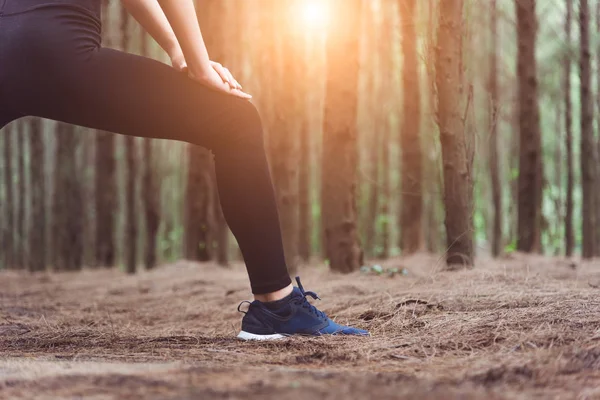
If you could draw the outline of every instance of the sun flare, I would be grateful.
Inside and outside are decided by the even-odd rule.
[[[328,18],[328,11],[327,2],[320,0],[303,0],[301,6],[302,6],[301,15],[305,25],[310,28],[321,28],[325,26],[327,22]]]

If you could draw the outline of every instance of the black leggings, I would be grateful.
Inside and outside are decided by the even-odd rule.
[[[25,116],[35,116],[106,131],[140,137],[178,140],[207,148],[214,152],[219,195],[224,215],[240,246],[247,268],[253,293],[262,294],[279,290],[291,283],[286,266],[275,198],[265,152],[260,116],[251,102],[209,89],[191,80],[185,75],[158,61],[101,47],[100,0],[0,0],[0,129],[14,119]]]

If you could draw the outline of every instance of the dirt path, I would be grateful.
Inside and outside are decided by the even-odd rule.
[[[482,262],[472,271],[440,272],[438,259],[420,255],[410,259],[389,261],[388,265],[406,267],[409,275],[390,278],[357,274],[346,276],[332,275],[320,267],[306,268],[302,273],[304,286],[322,296],[321,307],[337,320],[371,330],[373,336],[367,339],[325,338],[299,338],[267,343],[240,342],[234,338],[240,326],[240,316],[235,309],[240,300],[251,298],[241,265],[226,271],[211,265],[175,264],[132,277],[113,271],[88,271],[72,274],[27,275],[10,272],[0,273],[0,398],[22,399],[82,397],[96,399],[139,398],[173,399],[212,398],[242,399],[287,398],[418,398],[422,399],[519,398],[600,398],[600,265],[592,263],[575,265],[558,259],[516,257],[500,262]]]

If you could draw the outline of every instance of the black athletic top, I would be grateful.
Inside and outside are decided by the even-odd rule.
[[[100,18],[101,14],[101,0],[15,0],[0,0],[0,15],[11,15],[39,8],[57,5],[66,5],[85,9],[93,13],[96,17]]]

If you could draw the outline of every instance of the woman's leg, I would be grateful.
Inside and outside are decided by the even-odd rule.
[[[277,291],[291,284],[285,262],[277,209],[263,142],[263,132],[259,115],[254,105],[248,101],[208,89],[160,62],[110,49],[97,49],[85,59],[75,58],[72,65],[64,65],[64,69],[36,78],[35,92],[20,101],[22,111],[27,114],[132,136],[178,140],[206,147],[215,154],[217,180],[220,199],[225,217],[240,246],[248,271],[253,293],[263,294]]]

